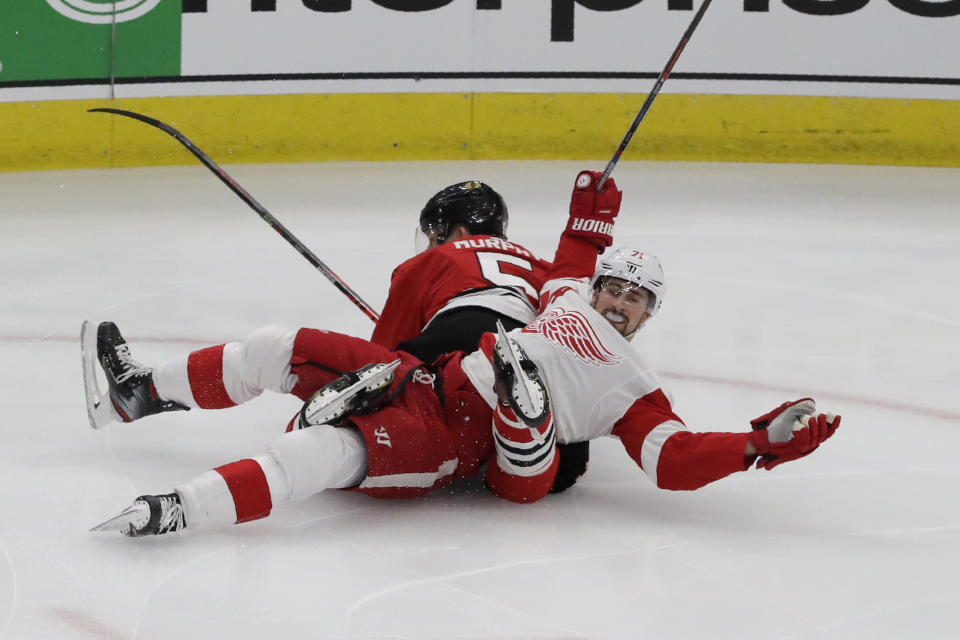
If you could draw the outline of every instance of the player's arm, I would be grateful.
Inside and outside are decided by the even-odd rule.
[[[753,433],[690,432],[672,411],[669,400],[658,390],[637,400],[615,426],[612,433],[620,439],[630,455],[659,488],[674,490],[694,490],[734,473],[748,469],[761,454],[759,467],[769,468],[784,461],[796,459],[810,453],[839,426],[839,419],[824,417],[831,426],[815,430],[808,426],[788,435],[782,425],[795,423],[797,415],[786,409],[798,403],[788,403],[753,421]],[[771,438],[787,440],[769,445]],[[779,462],[768,457],[780,455]],[[803,410],[811,408],[804,405]]]
[[[421,281],[421,275],[429,269],[422,264],[427,256],[423,255],[412,261],[405,262],[394,270],[387,299],[378,322],[371,336],[371,342],[395,350],[399,343],[417,336],[423,328],[426,321],[424,317],[423,302],[427,293],[427,284]]]
[[[745,470],[748,465],[743,454],[749,434],[702,434],[690,432],[672,409],[662,390],[658,389],[635,401],[614,427],[612,434],[619,438],[630,456],[659,488],[677,490],[692,490],[737,471]]]
[[[559,278],[580,278],[592,275],[595,267],[597,256],[612,244],[614,220],[618,214],[622,195],[612,178],[605,181],[603,190],[598,192],[595,188],[602,172],[582,171],[577,177],[571,197],[568,221],[560,240],[553,264],[547,275],[547,280]]]

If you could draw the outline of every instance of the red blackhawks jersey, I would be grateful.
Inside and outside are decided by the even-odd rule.
[[[509,332],[531,360],[535,362],[548,388],[559,443],[579,442],[605,436],[619,437],[628,453],[658,487],[670,489],[694,489],[747,467],[744,454],[748,433],[696,433],[689,431],[673,409],[670,397],[641,354],[591,306],[591,293],[588,279],[556,279],[548,282],[543,291],[544,307],[536,319],[526,327]],[[496,403],[491,355],[495,337],[485,333],[479,350],[463,358],[460,366],[490,407]]]
[[[541,260],[520,245],[487,235],[475,235],[432,248],[402,263],[393,272],[387,300],[370,340],[389,349],[419,335],[435,317],[444,312],[460,307],[484,307],[526,324],[535,318],[539,292],[549,263]]]

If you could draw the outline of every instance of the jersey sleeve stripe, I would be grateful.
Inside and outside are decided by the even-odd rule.
[[[675,433],[686,430],[684,425],[676,421],[667,421],[653,428],[644,438],[641,450],[641,465],[644,471],[657,487],[657,468],[661,451],[667,439]]]

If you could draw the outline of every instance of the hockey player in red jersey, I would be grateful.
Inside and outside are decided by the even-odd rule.
[[[441,359],[430,369],[404,352],[394,352],[354,338],[313,330],[263,329],[244,341],[193,352],[184,364],[151,372],[131,359],[128,347],[111,324],[102,325],[101,362],[111,381],[111,404],[133,418],[182,405],[216,408],[246,401],[265,388],[294,393],[308,401],[293,423],[297,428],[275,440],[264,454],[224,465],[177,486],[172,494],[141,496],[126,511],[95,528],[136,536],[249,521],[267,516],[275,505],[331,488],[350,488],[378,497],[411,497],[449,483],[454,477],[477,474],[486,462],[486,481],[495,494],[521,503],[537,500],[548,492],[557,469],[556,443],[608,435],[619,436],[629,454],[661,489],[693,489],[753,465],[768,468],[809,454],[836,430],[840,418],[819,412],[810,398],[789,402],[751,422],[754,430],[744,433],[691,433],[674,413],[666,391],[627,340],[660,308],[665,284],[655,256],[622,250],[596,264],[596,248],[609,245],[613,215],[620,199],[611,180],[603,192],[595,192],[595,172],[578,175],[569,221],[541,297],[541,313],[530,326],[482,339],[481,349],[466,356],[459,352]],[[334,380],[330,369],[359,369]],[[393,378],[380,375],[393,366]]]
[[[398,266],[393,272],[387,300],[370,340],[391,350],[402,349],[428,364],[444,353],[475,350],[482,334],[493,330],[498,319],[508,330],[525,325],[534,318],[545,271],[549,265],[518,244],[507,241],[508,209],[502,197],[487,184],[477,181],[467,181],[444,188],[427,201],[420,215],[420,236],[426,245],[425,250]]]
[[[523,246],[507,241],[508,209],[502,197],[490,185],[477,181],[465,181],[444,188],[431,197],[420,213],[418,243],[422,251],[396,268],[392,274],[390,291],[370,341],[392,350],[404,350],[426,363],[432,363],[441,355],[457,351],[474,352],[483,333],[494,331],[498,321],[508,330],[524,326],[535,318],[539,295],[549,263],[539,259]],[[585,470],[589,460],[589,441],[563,443],[560,448],[561,463],[552,490],[559,493],[572,486]]]

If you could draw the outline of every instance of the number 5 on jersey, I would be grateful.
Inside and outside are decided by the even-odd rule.
[[[530,281],[534,276],[534,270],[530,260],[517,256],[503,253],[488,251],[477,251],[475,254],[479,262],[483,278],[495,286],[516,288],[523,292],[529,299],[532,305],[536,308],[539,294],[537,289]]]

